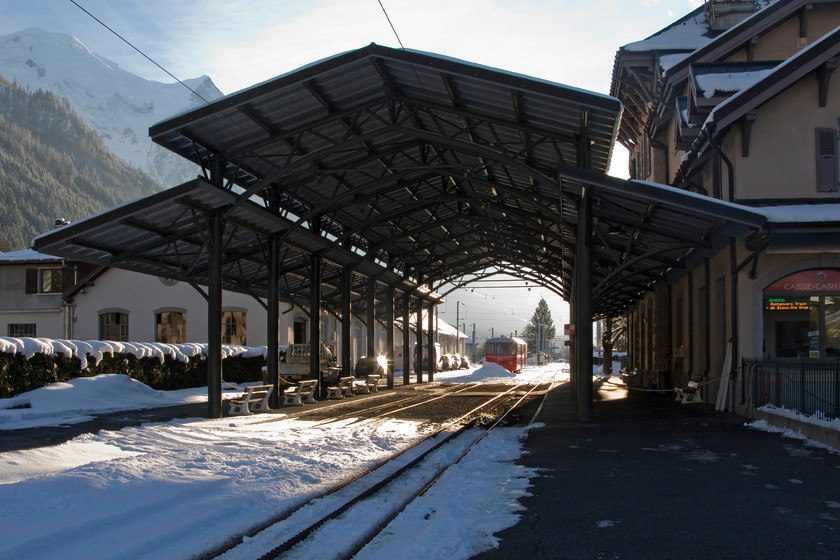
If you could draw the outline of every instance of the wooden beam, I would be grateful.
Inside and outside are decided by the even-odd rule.
[[[835,56],[829,59],[819,67],[816,73],[816,78],[819,85],[819,107],[822,108],[826,107],[831,75],[836,68],[838,63],[838,57]]]
[[[751,137],[751,132],[752,126],[757,117],[756,112],[755,111],[751,111],[740,120],[741,140],[741,155],[745,158],[749,157],[749,148]]]

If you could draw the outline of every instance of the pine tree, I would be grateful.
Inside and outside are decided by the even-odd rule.
[[[159,188],[152,178],[122,161],[108,150],[97,133],[89,129],[71,109],[68,102],[40,89],[35,92],[24,90],[0,79],[0,251],[23,249],[29,246],[33,238],[52,229],[54,220],[59,217],[75,221],[127,201],[154,193]]]
[[[539,351],[544,352],[548,352],[550,343],[555,337],[555,328],[547,302],[541,298],[529,323],[524,330],[524,334],[527,340],[529,347],[529,351],[534,352]]]

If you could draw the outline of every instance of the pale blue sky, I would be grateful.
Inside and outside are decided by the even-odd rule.
[[[373,43],[394,47],[400,46],[377,0],[75,0],[82,6],[181,80],[208,74],[225,95],[329,56]],[[381,0],[405,48],[432,52],[601,93],[609,93],[615,51],[621,46],[647,37],[702,4],[704,0]],[[0,36],[32,26],[77,37],[96,53],[145,78],[169,83],[172,79],[125,44],[69,0],[0,0]],[[517,314],[529,318],[540,296],[547,298],[560,333],[567,308],[558,297],[543,289],[532,291],[490,291],[520,310]],[[619,147],[614,153],[611,174],[627,177],[627,152]],[[467,314],[470,320],[477,320],[475,304]]]
[[[83,7],[182,80],[208,74],[225,94],[230,93],[339,52],[356,49],[373,42],[392,47],[400,46],[377,0],[75,0]],[[695,0],[381,0],[406,48],[433,52],[608,94],[615,51],[622,45],[649,36],[703,2]],[[69,0],[0,0],[0,35],[33,26],[74,35],[99,54],[144,77],[170,83],[171,79],[109,32]]]

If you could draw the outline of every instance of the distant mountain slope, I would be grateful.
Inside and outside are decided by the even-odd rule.
[[[29,28],[23,31],[0,37],[0,74],[24,89],[50,91],[67,100],[89,127],[101,135],[107,147],[115,154],[151,175],[162,187],[170,187],[197,176],[198,167],[152,143],[148,136],[148,128],[158,122],[221,97],[221,93],[207,76],[184,81],[200,98],[179,83],[167,84],[146,80],[121,69],[117,64],[94,53],[79,40],[69,35]]]
[[[28,92],[0,78],[0,252],[28,248],[33,237],[50,230],[58,217],[74,221],[131,200],[151,194],[160,188],[151,177],[126,163],[107,149],[99,135],[90,130],[65,100],[61,100],[52,93],[43,91]]]

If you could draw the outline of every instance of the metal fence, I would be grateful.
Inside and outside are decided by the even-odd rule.
[[[756,360],[743,360],[742,364],[744,376],[747,404],[758,407],[770,404],[778,407],[796,411],[801,414],[826,419],[840,418],[840,359],[794,359]]]

